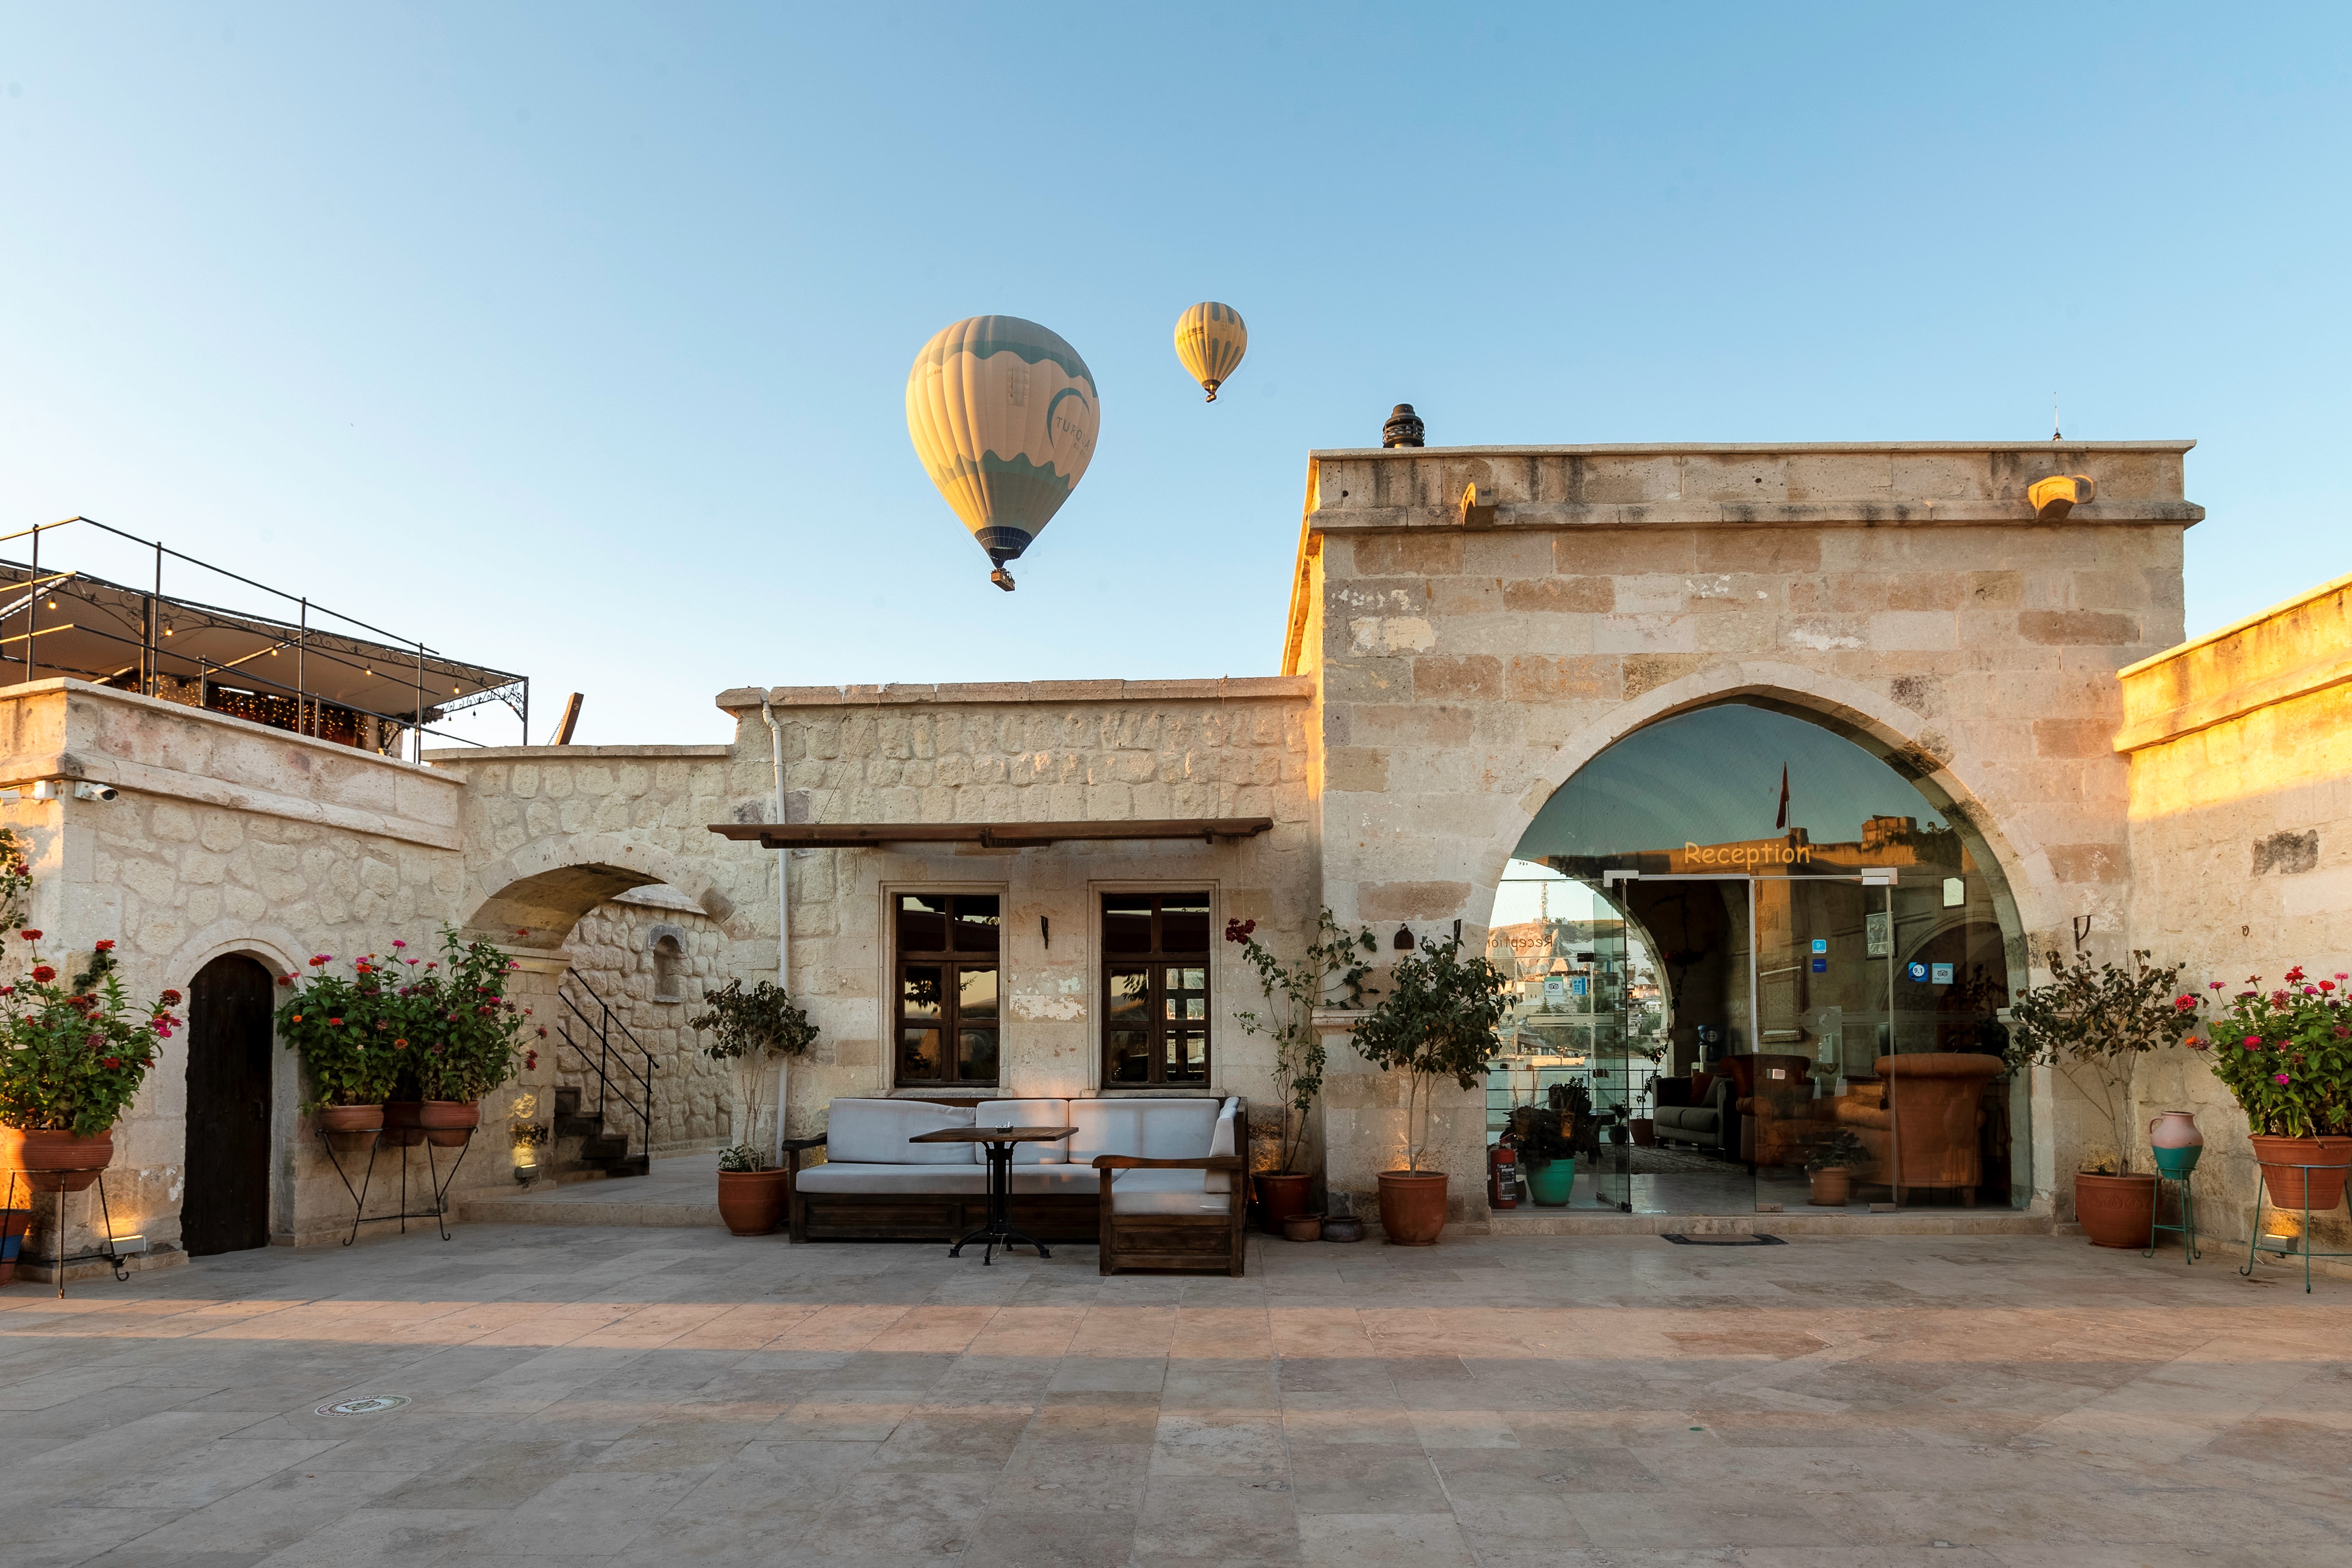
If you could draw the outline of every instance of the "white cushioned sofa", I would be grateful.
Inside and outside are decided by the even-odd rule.
[[[792,1240],[858,1238],[951,1240],[985,1223],[987,1194],[986,1152],[977,1143],[911,1143],[920,1133],[955,1127],[1068,1125],[1078,1131],[1066,1141],[1016,1144],[1009,1177],[1011,1226],[1043,1240],[1099,1243],[1102,1273],[1127,1268],[1219,1268],[1237,1276],[1243,1271],[1245,1104],[1236,1098],[1003,1099],[961,1105],[925,1100],[844,1098],[832,1100],[824,1137],[786,1141]],[[822,1146],[826,1163],[803,1167],[802,1155]]]

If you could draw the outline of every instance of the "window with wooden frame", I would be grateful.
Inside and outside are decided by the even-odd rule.
[[[1106,1087],[1205,1086],[1209,1080],[1211,930],[1210,900],[1206,892],[1179,893],[1108,893],[1101,895],[1105,1014],[1103,1083]]]
[[[999,895],[900,893],[894,896],[896,1058],[894,1080],[898,1087],[982,1087],[999,1083],[1000,902]]]

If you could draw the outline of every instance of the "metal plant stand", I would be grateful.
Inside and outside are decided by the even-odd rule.
[[[128,1279],[127,1259],[114,1250],[110,1216],[104,1191],[103,1168],[82,1168],[45,1172],[41,1174],[59,1178],[57,1197],[55,1270],[58,1299],[65,1298],[66,1268],[69,1264],[89,1261],[104,1261],[110,1264],[119,1283]],[[102,1248],[68,1257],[65,1251],[67,1191],[63,1188],[62,1178],[95,1170],[96,1179],[92,1185],[98,1195],[105,1240]],[[43,1190],[41,1184],[33,1180],[29,1173],[11,1170],[6,1201],[0,1208],[13,1208],[18,1175],[26,1175],[28,1194]]]
[[[2274,1253],[2282,1261],[2298,1249],[2287,1244],[2294,1238],[2263,1237],[2262,1226],[2263,1209],[2270,1200],[2265,1171],[2258,1167],[2258,1201],[2246,1264],[2238,1271],[2243,1277],[2252,1278],[2258,1249]],[[2313,1211],[2310,1205],[2311,1173],[2317,1170],[2342,1170],[2341,1165],[2278,1165],[2268,1168],[2300,1170],[2303,1173],[2303,1229],[2300,1236],[2300,1249],[2304,1260],[2306,1294],[2311,1292],[2311,1260],[2315,1258],[2352,1258],[2352,1252],[2314,1252],[2311,1248],[2311,1226]]]
[[[347,1247],[354,1243],[361,1225],[366,1219],[396,1219],[404,1235],[407,1218],[435,1218],[441,1240],[453,1239],[446,1226],[446,1194],[467,1152],[476,1129],[470,1127],[446,1177],[438,1174],[433,1153],[436,1145],[420,1138],[428,1161],[428,1188],[433,1194],[434,1208],[422,1211],[408,1210],[408,1142],[395,1143],[400,1152],[401,1194],[397,1212],[367,1216],[363,1211],[377,1154],[384,1145],[384,1131],[379,1129],[372,1138],[361,1184],[354,1189],[331,1140],[340,1135],[320,1128],[317,1135],[354,1205],[354,1217],[350,1232],[341,1243]]]
[[[2167,1225],[2158,1218],[2152,1223],[2150,1242],[2142,1256],[2152,1259],[2157,1250],[2157,1233],[2168,1231],[2183,1236],[2186,1248],[2185,1263],[2193,1264],[2201,1257],[2199,1246],[2190,1173],[2185,1171],[2177,1177],[2158,1173],[2156,1181],[2155,1214],[2160,1217],[2168,1184],[2177,1195],[2181,1224]]]

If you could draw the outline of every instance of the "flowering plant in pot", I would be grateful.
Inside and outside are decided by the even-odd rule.
[[[1509,978],[1483,956],[1464,957],[1458,938],[1442,942],[1424,938],[1418,952],[1396,963],[1389,993],[1357,1026],[1353,1039],[1359,1054],[1383,1071],[1399,1070],[1407,1075],[1404,1169],[1379,1173],[1381,1223],[1390,1241],[1405,1245],[1433,1245],[1442,1231],[1446,1211],[1446,1175],[1422,1170],[1433,1096],[1442,1080],[1451,1079],[1465,1091],[1482,1084],[1496,1028],[1509,1009]]]
[[[1274,1077],[1281,1109],[1274,1170],[1254,1175],[1261,1200],[1264,1227],[1270,1233],[1281,1233],[1286,1218],[1306,1212],[1313,1177],[1297,1168],[1306,1145],[1308,1114],[1322,1089],[1328,1055],[1312,1018],[1318,1006],[1360,1006],[1377,941],[1368,928],[1348,935],[1326,908],[1320,912],[1317,931],[1297,960],[1286,963],[1255,936],[1255,921],[1229,920],[1223,936],[1243,948],[1244,959],[1256,970],[1268,1009],[1234,1015],[1245,1031],[1268,1037],[1275,1046]]]
[[[2247,1116],[2254,1151],[2273,1203],[2284,1207],[2333,1210],[2341,1200],[2352,1155],[2352,1011],[2345,1005],[2347,973],[2313,981],[2299,965],[2286,972],[2282,984],[2265,992],[2254,975],[2224,1004],[2218,995],[2210,999],[2220,1009],[2206,1040],[2191,1040]],[[2207,999],[2185,994],[2177,1001],[2184,1014]]]
[[[329,972],[333,955],[317,953],[308,961],[309,974],[281,974],[278,984],[293,994],[277,1008],[276,1022],[280,1037],[296,1053],[311,1092],[300,1107],[331,1132],[372,1132],[383,1125],[383,1103],[395,1091],[409,1043],[402,1027],[407,1010],[400,977],[373,953],[352,960],[349,975]]]
[[[2130,1100],[2131,1079],[2140,1054],[2181,1043],[2196,1024],[2193,1000],[2177,995],[2180,965],[2151,966],[2147,950],[2135,950],[2129,970],[2082,957],[2070,964],[2053,950],[2047,955],[2053,981],[2025,992],[2011,1007],[2011,1038],[2005,1058],[2012,1068],[2028,1064],[2049,1066],[2072,1092],[2105,1119],[2112,1142],[2094,1146],[2075,1182],[2075,1214],[2094,1246],[2144,1247],[2149,1242],[2155,1210],[2155,1176],[2131,1169],[2135,1131]]]
[[[443,958],[425,964],[420,974],[395,999],[393,1031],[420,1101],[417,1122],[426,1142],[447,1148],[466,1144],[469,1130],[478,1125],[480,1099],[511,1079],[528,1055],[520,1037],[532,1013],[504,995],[509,976],[521,967],[510,955],[488,940],[464,941],[453,927],[442,927]]]
[[[40,930],[20,930],[29,967],[25,980],[0,987],[0,1168],[72,1173],[34,1178],[36,1191],[80,1191],[112,1158],[111,1128],[137,1094],[156,1058],[159,1041],[171,1038],[183,1021],[173,1011],[183,1000],[176,990],[165,990],[152,1004],[134,1004],[124,994],[110,940],[97,942],[88,961],[68,984],[39,953]]]
[[[736,978],[708,996],[704,1012],[688,1020],[688,1026],[715,1035],[704,1054],[733,1070],[739,1100],[746,1110],[743,1140],[720,1152],[718,1184],[720,1215],[731,1234],[745,1236],[771,1234],[783,1219],[790,1173],[773,1168],[755,1140],[765,1111],[770,1064],[805,1053],[820,1031],[786,991],[770,980],[747,987]],[[780,1094],[775,1112],[780,1125],[782,1110]]]

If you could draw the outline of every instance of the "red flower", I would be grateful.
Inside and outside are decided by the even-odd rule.
[[[409,1042],[404,1038],[396,1038],[393,1043],[395,1049],[404,1049],[407,1048]]]
[[[2183,1042],[2186,1047],[2193,1050],[2202,1050],[2207,1049],[2210,1042],[2192,1037]]]
[[[101,1066],[105,1068],[110,1070],[119,1069],[122,1064],[119,1057],[108,1057],[102,1059]]]
[[[2192,994],[2184,994],[2176,998],[2175,1005],[2177,1010],[2184,1012],[2194,1009],[2199,1004],[2199,999]]]
[[[535,1069],[537,1063],[537,1054],[535,1050],[526,1050],[526,1070]]]
[[[342,1019],[339,1017],[331,1017],[328,1021],[329,1026],[340,1026],[342,1023]]]
[[[1255,921],[1244,921],[1230,918],[1224,934],[1225,940],[1237,943],[1246,943],[1255,929]]]
[[[175,1006],[180,1004],[183,999],[182,994],[177,989],[166,989],[162,994],[162,1000],[166,1006]]]
[[[310,967],[322,967],[331,961],[331,955],[320,954],[312,956],[308,962]]]
[[[278,983],[281,986],[292,986],[298,975],[289,973],[280,976]]]
[[[105,939],[95,942],[94,951],[101,953],[110,952],[115,947],[116,943],[112,939]]]
[[[2305,979],[2305,972],[2301,966],[2297,965],[2287,972],[2284,978],[2287,984],[2292,984],[2301,982]]]
[[[36,942],[40,941],[44,933],[37,929],[26,928],[20,930],[19,935],[27,942]]]
[[[2325,980],[2318,983],[2317,990],[2323,993],[2332,993],[2336,988],[2336,982]]]
[[[54,968],[45,964],[35,967],[31,973],[32,978],[36,983],[47,984],[54,980],[57,973]]]

